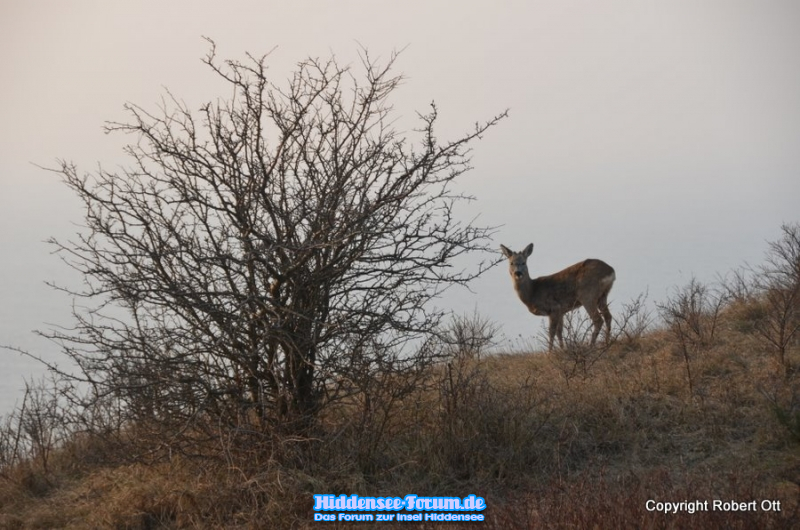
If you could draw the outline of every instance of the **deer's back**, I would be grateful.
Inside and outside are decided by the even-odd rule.
[[[601,260],[595,259],[587,259],[551,275],[535,278],[531,283],[532,293],[532,300],[537,307],[544,311],[567,311],[579,307],[585,298],[599,298],[602,293],[610,289],[615,277],[615,271],[611,266]]]

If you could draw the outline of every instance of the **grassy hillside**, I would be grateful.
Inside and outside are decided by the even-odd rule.
[[[789,354],[790,375],[744,319],[753,308],[729,306],[721,313],[713,342],[691,351],[688,363],[693,381],[690,389],[686,362],[679,341],[669,329],[659,329],[634,338],[620,338],[589,366],[582,364],[588,352],[577,347],[556,352],[482,356],[455,355],[451,363],[440,367],[421,390],[367,419],[359,417],[360,403],[349,403],[325,418],[325,429],[338,433],[338,439],[293,440],[258,439],[221,448],[210,441],[195,454],[129,458],[138,452],[134,434],[124,441],[78,437],[48,455],[46,466],[40,454],[4,469],[0,481],[0,525],[4,528],[48,528],[313,527],[312,493],[379,495],[483,495],[488,503],[486,528],[554,527],[725,528],[790,528],[799,526],[798,495],[800,480],[800,424],[795,413],[799,385],[793,368],[800,365],[800,354],[795,344]],[[646,500],[677,502],[687,500],[780,500],[781,512],[730,512],[665,515],[647,511]]]
[[[350,524],[313,522],[313,494],[377,496],[464,496],[473,493],[487,499],[484,528],[799,528],[800,524],[800,346],[798,298],[786,297],[782,313],[776,297],[787,293],[785,286],[760,287],[741,272],[727,285],[713,289],[695,282],[678,289],[649,317],[640,303],[614,308],[618,326],[609,345],[587,348],[584,323],[577,318],[568,323],[567,346],[554,352],[482,353],[489,324],[475,316],[454,323],[447,361],[415,377],[410,394],[395,374],[384,374],[379,384],[327,408],[306,437],[245,428],[186,428],[180,445],[163,436],[162,419],[147,425],[99,425],[88,433],[62,427],[75,419],[54,405],[53,389],[32,388],[22,409],[7,418],[0,433],[0,528],[340,528]],[[709,511],[664,514],[651,508],[686,501],[708,502]],[[711,511],[714,501],[734,501],[749,509]],[[424,528],[449,528],[455,525],[428,523]],[[414,528],[413,523],[395,523],[395,528]]]

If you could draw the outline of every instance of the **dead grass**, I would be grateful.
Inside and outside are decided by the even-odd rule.
[[[715,342],[690,356],[693,385],[688,384],[684,356],[667,330],[656,330],[632,342],[619,341],[584,372],[569,374],[557,352],[458,358],[436,370],[418,392],[365,417],[357,399],[323,417],[316,437],[300,441],[261,438],[242,444],[210,444],[197,452],[207,457],[172,456],[151,462],[96,457],[102,446],[79,440],[52,455],[47,473],[30,460],[0,472],[0,528],[313,528],[312,494],[319,493],[374,495],[483,495],[488,501],[486,528],[799,528],[800,447],[791,423],[800,393],[800,376],[788,376],[742,320],[748,312],[738,307],[721,315]],[[664,515],[646,510],[648,499],[677,502],[685,500],[780,500],[781,512],[726,512]],[[788,352],[788,364],[800,367],[800,352],[796,346]],[[438,523],[426,527],[447,528],[456,526]],[[781,421],[779,411],[787,411],[789,420]],[[326,528],[340,528],[340,523],[325,523]],[[407,522],[394,527],[415,528]]]

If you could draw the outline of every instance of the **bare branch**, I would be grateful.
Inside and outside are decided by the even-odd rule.
[[[168,91],[155,112],[128,103],[129,122],[107,124],[106,131],[135,135],[126,149],[132,164],[116,172],[103,169],[83,176],[72,163],[62,162],[59,173],[84,202],[87,229],[71,242],[52,241],[65,260],[86,277],[85,291],[74,294],[97,300],[97,308],[75,311],[76,328],[49,332],[95,384],[118,396],[133,416],[182,418],[182,426],[205,414],[237,424],[305,426],[320,409],[353,389],[340,383],[389,365],[396,372],[419,369],[439,354],[421,344],[437,333],[443,314],[428,303],[450,285],[466,285],[492,265],[460,270],[451,266],[455,257],[486,250],[493,229],[460,221],[453,209],[467,198],[452,189],[453,180],[470,169],[470,145],[508,115],[503,112],[455,140],[441,141],[436,137],[437,109],[420,115],[420,128],[409,136],[395,131],[390,97],[404,79],[393,72],[396,53],[381,65],[362,49],[360,71],[338,65],[335,58],[303,60],[287,83],[277,84],[267,77],[266,58],[248,55],[246,61],[219,61],[212,40],[204,63],[232,88],[230,97],[205,104],[197,114]]]

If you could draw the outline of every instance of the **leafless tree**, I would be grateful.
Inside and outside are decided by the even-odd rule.
[[[712,288],[692,277],[687,285],[676,289],[665,302],[656,304],[658,310],[672,335],[676,340],[676,349],[683,359],[686,371],[689,393],[692,398],[695,394],[695,380],[692,370],[692,359],[698,354],[709,349],[714,343],[722,311],[729,299],[723,289]]]
[[[772,350],[777,354],[777,360],[786,377],[790,376],[793,370],[787,355],[789,349],[800,337],[800,223],[781,225],[782,235],[780,239],[769,243],[764,262],[756,267],[747,266],[736,271],[724,283],[732,299],[742,302],[747,309],[747,316],[757,336]]]
[[[8,478],[8,473],[24,462],[39,468],[46,477],[50,472],[51,454],[72,435],[71,424],[64,414],[66,409],[60,402],[60,394],[65,388],[54,378],[26,382],[22,402],[0,420],[0,477]]]
[[[92,300],[85,310],[76,304],[76,327],[48,332],[80,367],[96,396],[113,395],[133,418],[153,418],[183,426],[203,417],[260,427],[281,426],[299,433],[325,405],[370,385],[362,378],[417,369],[432,361],[437,348],[427,346],[445,314],[428,304],[447,287],[472,281],[491,264],[485,260],[471,268],[454,267],[454,259],[471,251],[486,251],[492,229],[457,220],[453,206],[470,198],[453,190],[452,181],[470,168],[470,144],[506,116],[506,111],[452,141],[440,141],[435,134],[437,107],[418,115],[419,127],[411,132],[397,131],[390,97],[403,79],[392,72],[395,54],[382,66],[362,50],[360,65],[343,67],[334,60],[305,59],[285,84],[276,83],[267,75],[266,57],[220,62],[212,42],[204,63],[231,88],[230,98],[206,104],[196,113],[168,92],[156,112],[128,104],[129,122],[107,124],[108,132],[130,133],[134,139],[125,149],[132,162],[127,168],[83,174],[72,163],[62,162],[57,170],[85,204],[86,229],[73,241],[52,241],[66,261],[86,277],[86,289],[73,294]]]
[[[800,224],[783,224],[782,229],[782,237],[779,241],[770,242],[765,262],[761,267],[756,278],[756,287],[761,295],[765,310],[756,323],[756,331],[778,352],[779,360],[788,376],[791,370],[788,363],[787,350],[800,334]]]

